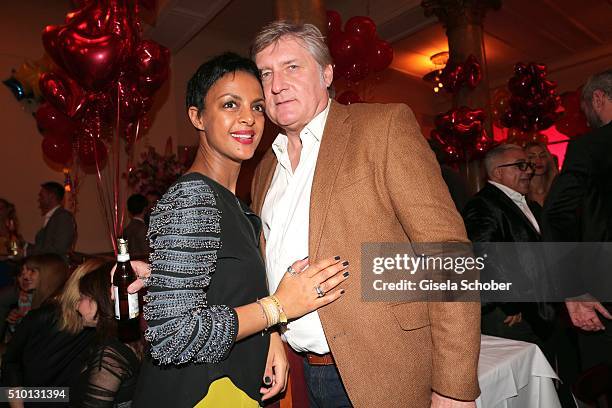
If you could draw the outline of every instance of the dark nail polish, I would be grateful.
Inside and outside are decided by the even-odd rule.
[[[350,272],[346,271],[343,273],[343,277],[347,278],[349,275],[349,273]]]
[[[335,255],[334,260],[338,261],[342,258],[340,256],[336,256]]]
[[[270,385],[272,381],[270,377],[269,376],[265,376],[264,379],[264,384],[269,385]]]
[[[345,292],[345,291],[343,288],[340,292],[340,294],[344,294]]]
[[[345,267],[349,265],[349,261],[346,260],[342,262],[342,266],[343,266]]]

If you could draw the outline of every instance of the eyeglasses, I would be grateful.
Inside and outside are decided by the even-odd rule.
[[[516,166],[521,171],[525,171],[529,168],[532,170],[534,170],[536,166],[535,163],[523,161],[519,162],[511,163],[497,166],[498,168],[501,167],[509,167]]]

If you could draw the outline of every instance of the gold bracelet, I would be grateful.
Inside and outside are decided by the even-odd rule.
[[[266,330],[269,326],[270,327],[268,315],[266,312],[265,308],[260,299],[255,302],[260,306],[264,316],[266,320]]]
[[[267,329],[279,323],[280,319],[280,312],[275,302],[268,296],[257,301],[262,308],[266,317],[267,323]]]
[[[271,299],[274,303],[278,310],[279,314],[279,323],[284,326],[287,325],[288,321],[287,317],[280,302],[276,296],[272,295],[270,297]]]

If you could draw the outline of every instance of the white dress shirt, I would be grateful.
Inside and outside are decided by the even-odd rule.
[[[540,228],[535,217],[526,202],[525,196],[509,187],[499,183],[489,180],[488,182],[498,188],[510,198],[519,208],[531,223],[536,231],[540,234]]]
[[[59,207],[60,209],[60,205],[58,205],[48,211],[44,216],[43,221],[43,228],[46,227],[47,224],[52,216]]]
[[[298,165],[293,172],[288,153],[288,137],[280,133],[273,143],[272,148],[278,160],[271,184],[264,201],[261,215],[266,246],[266,269],[270,293],[274,292],[287,269],[292,263],[309,255],[309,214],[311,189],[320,145],[330,105],[329,100],[327,108],[310,121],[300,133],[302,148]],[[328,353],[329,349],[318,313],[314,311],[288,324],[283,338],[297,351],[323,354]]]

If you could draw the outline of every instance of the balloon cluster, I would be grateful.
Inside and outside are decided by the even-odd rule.
[[[464,84],[473,89],[479,84],[482,79],[482,70],[480,64],[474,55],[470,55],[465,62],[456,64],[452,63],[446,65],[439,77],[439,81],[443,84],[443,88],[450,93],[456,93]]]
[[[581,109],[580,104],[582,89],[580,88],[575,91],[568,91],[560,95],[561,101],[564,111],[563,113],[557,121],[555,125],[558,131],[572,138],[583,135],[589,132],[590,129],[587,124],[587,120],[585,115]]]
[[[441,150],[448,161],[469,160],[479,157],[485,153],[492,146],[492,140],[488,138],[484,126],[484,121],[486,117],[484,110],[480,109],[473,109],[464,106],[436,115],[435,120],[435,129],[431,131],[431,138],[435,146]]]
[[[357,82],[363,80],[372,72],[380,72],[387,68],[393,60],[393,49],[389,43],[377,37],[376,25],[371,18],[363,16],[353,16],[345,23],[343,32],[341,16],[337,11],[329,10],[327,16],[328,43],[334,64],[334,79],[345,78],[351,82]]]
[[[545,130],[554,124],[558,118],[557,110],[560,105],[560,99],[555,89],[557,85],[555,81],[546,80],[547,70],[546,65],[533,63],[527,65],[523,63],[517,63],[514,68],[514,76],[509,79],[508,86],[510,93],[507,101],[494,101],[493,118],[500,127],[515,128],[527,132],[532,131]],[[504,111],[500,110],[500,105],[505,105]]]
[[[121,135],[125,139],[127,148],[131,149],[146,121],[145,116],[152,106],[153,96],[166,80],[169,74],[170,51],[152,40],[141,40],[141,30],[138,14],[140,0],[96,0],[82,3],[78,9],[67,14],[65,24],[60,26],[46,26],[42,35],[44,48],[57,67],[51,71],[42,73],[39,79],[40,91],[45,100],[35,114],[38,127],[43,135],[42,150],[47,159],[58,164],[69,165],[76,154],[81,168],[87,172],[95,172],[104,166],[108,154],[106,144],[111,141],[114,133]]]

